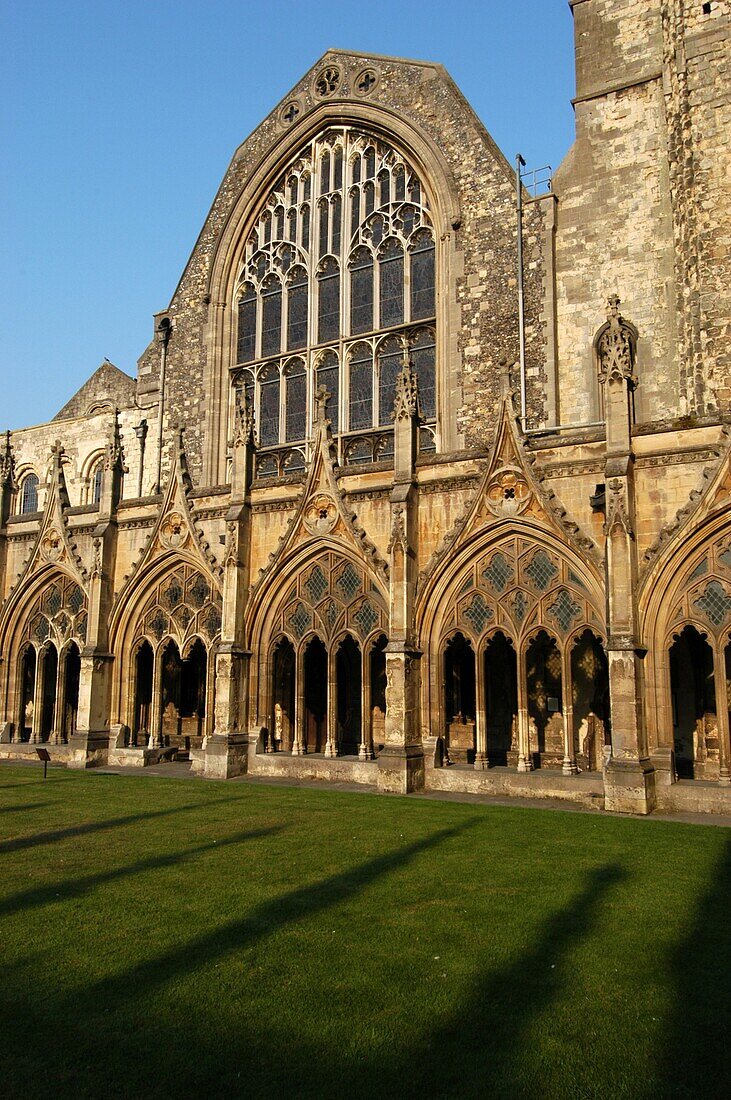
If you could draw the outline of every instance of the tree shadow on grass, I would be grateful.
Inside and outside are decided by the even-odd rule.
[[[55,804],[48,802],[37,802],[18,805],[4,806],[0,807],[0,814],[5,814],[24,811],[31,811],[47,807]]]
[[[129,865],[70,880],[64,880],[19,893],[0,901],[0,917],[5,917],[40,906],[63,902],[71,898],[79,898],[98,886],[148,872],[178,865],[207,852],[221,849],[274,834],[284,830],[285,826],[276,825],[245,831],[179,852],[151,857]]]
[[[58,841],[90,834],[139,822],[168,817],[193,810],[208,809],[214,805],[228,803],[237,799],[231,798],[224,798],[148,812],[142,812],[96,822],[89,822],[0,842],[0,854],[23,850]]]
[[[676,991],[674,1012],[668,1021],[663,1039],[658,1047],[655,1075],[646,1095],[693,1098],[729,1095],[729,1039],[731,1035],[731,838],[724,851],[714,870],[712,883],[693,914],[689,915],[687,934],[677,945],[669,961]]]

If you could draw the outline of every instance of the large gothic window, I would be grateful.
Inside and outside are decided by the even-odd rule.
[[[341,437],[346,462],[377,461],[392,454],[391,434],[395,381],[406,353],[411,358],[418,376],[422,414],[427,425],[421,434],[423,450],[433,450],[436,413],[435,316],[436,312],[434,235],[424,188],[406,159],[388,144],[350,126],[325,130],[299,152],[274,186],[247,241],[240,266],[236,296],[237,323],[234,380],[235,399],[253,405],[260,448],[277,452],[261,458],[270,477],[300,467],[311,432],[317,388],[323,384],[329,393],[328,412],[335,435]]]

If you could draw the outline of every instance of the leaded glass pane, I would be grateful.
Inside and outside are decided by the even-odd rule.
[[[349,562],[348,562],[336,582],[337,587],[346,602],[352,600],[357,593],[361,590],[361,579],[355,567]]]
[[[303,251],[308,251],[310,246],[310,211],[309,206],[305,205],[302,209],[302,238],[301,243]]]
[[[353,182],[356,183],[360,182],[361,176],[361,160],[360,156],[356,156],[353,160],[352,165],[352,170]]]
[[[343,153],[342,149],[339,145],[334,152],[334,168],[333,189],[338,190],[342,187],[343,177]]]
[[[539,590],[545,590],[557,574],[558,571],[544,550],[540,549],[533,556],[530,562],[525,569],[525,573],[533,582]]]
[[[379,175],[380,197],[380,205],[384,206],[388,204],[390,199],[390,177],[387,170],[383,170]]]
[[[271,446],[279,442],[279,403],[280,383],[278,370],[272,367],[267,370],[262,377],[260,404],[259,433],[260,442],[262,446]]]
[[[318,276],[319,287],[318,308],[318,342],[323,343],[337,338],[340,330],[339,319],[340,281],[338,265],[333,259],[327,259],[321,272]]]
[[[22,484],[21,501],[21,513],[26,514],[38,511],[38,492],[39,478],[34,474],[28,474],[25,478]]]
[[[712,580],[708,584],[703,595],[694,600],[695,605],[703,611],[713,625],[719,627],[727,620],[731,611],[731,600],[724,588],[717,580]]]
[[[375,164],[376,162],[375,151],[371,146],[366,150],[365,157],[365,178],[371,180],[375,174]]]
[[[286,372],[285,429],[285,440],[289,442],[304,439],[306,435],[306,377],[304,363],[299,359],[287,367]]]
[[[326,412],[331,422],[332,431],[335,435],[339,429],[339,368],[337,355],[330,350],[324,354],[318,366],[317,373],[317,382],[316,389],[319,390],[321,386],[325,387],[329,395]]]
[[[378,406],[379,412],[378,421],[379,425],[386,425],[391,423],[393,419],[396,380],[402,365],[403,353],[397,338],[391,337],[382,343],[378,353],[379,365],[379,401]]]
[[[394,171],[394,192],[396,201],[403,201],[405,197],[405,174],[404,170],[401,166],[397,166]]]
[[[297,212],[294,208],[289,211],[288,218],[288,237],[291,241],[295,242],[297,238]]]
[[[356,232],[360,219],[360,193],[358,188],[354,188],[351,192],[350,198],[351,236]]]
[[[295,268],[292,273],[288,294],[287,343],[288,350],[295,350],[306,346],[307,338],[308,303],[306,272],[301,268]]]
[[[355,334],[370,331],[373,327],[373,259],[369,249],[361,248],[355,252],[351,261],[351,333]]]
[[[556,621],[559,625],[562,631],[565,632],[569,629],[573,620],[581,615],[581,608],[575,601],[567,589],[561,589],[558,594],[555,600],[548,608],[548,612]]]
[[[275,239],[280,240],[284,239],[284,210],[282,207],[278,207],[275,212],[275,224],[276,228],[275,233]]]
[[[321,202],[319,208],[319,256],[321,257],[328,253],[329,249],[328,244],[328,232],[329,210],[327,202]]]
[[[365,207],[365,215],[366,217],[373,212],[375,204],[375,195],[373,183],[369,181],[364,185]]]
[[[373,370],[372,355],[368,345],[360,344],[351,353],[349,376],[349,424],[350,430],[356,430],[371,427],[373,420],[372,404],[373,400]]]
[[[434,316],[435,306],[434,245],[430,235],[422,230],[417,236],[415,245],[411,253],[411,320],[417,320]]]
[[[404,274],[403,251],[398,241],[392,239],[387,241],[382,250],[380,256],[380,327],[388,327],[402,323],[404,318]]]
[[[342,202],[340,196],[336,195],[332,200],[331,207],[331,251],[336,254],[340,252],[341,232]]]
[[[267,356],[279,353],[281,349],[281,314],[282,298],[281,285],[277,279],[272,276],[267,279],[263,289],[262,296],[262,356]]]
[[[320,169],[320,193],[325,194],[329,192],[330,188],[330,157],[328,151],[322,154]]]
[[[256,317],[257,307],[255,287],[251,284],[245,284],[238,308],[237,362],[241,363],[250,361],[255,358],[256,350]]]
[[[435,358],[435,346],[433,333],[423,329],[413,341],[411,349],[412,359],[417,377],[420,406],[423,417],[428,420],[434,419],[436,415]]]

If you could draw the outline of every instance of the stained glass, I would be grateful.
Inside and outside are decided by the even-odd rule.
[[[693,603],[705,613],[712,624],[717,627],[722,625],[728,617],[731,610],[731,600],[724,588],[717,580],[712,580],[708,584],[703,595],[696,599]]]
[[[434,334],[428,330],[420,330],[413,342],[411,348],[412,359],[417,377],[420,406],[423,417],[428,420],[434,419],[436,415],[435,403],[436,399],[435,374],[435,349]]]
[[[84,606],[85,598],[82,590],[79,585],[74,584],[67,595],[66,604],[75,615]]]
[[[319,206],[319,256],[321,257],[328,253],[329,249],[328,244],[328,232],[329,210],[327,202],[322,201]]]
[[[372,182],[368,181],[364,186],[365,206],[365,213],[366,217],[372,213],[375,205],[374,186]]]
[[[340,330],[339,318],[340,280],[338,264],[332,259],[327,259],[318,277],[319,288],[318,301],[318,342],[323,343],[337,338]]]
[[[360,628],[361,637],[365,639],[378,622],[378,614],[376,610],[370,602],[366,600],[353,617]]]
[[[304,361],[297,359],[286,367],[285,440],[289,442],[304,439],[306,435],[306,378]]]
[[[397,240],[391,239],[385,243],[380,253],[380,327],[388,327],[402,323],[404,318],[404,275],[403,252],[401,245]]]
[[[281,346],[281,312],[282,300],[281,283],[273,276],[269,276],[264,285],[262,293],[262,356],[267,356],[279,353]]]
[[[401,166],[397,166],[394,171],[394,185],[395,189],[394,193],[396,201],[403,201],[405,197],[405,174],[404,170]]]
[[[284,211],[282,207],[278,207],[275,212],[275,239],[280,240],[284,239]]]
[[[334,152],[334,169],[333,190],[338,190],[342,187],[343,167],[343,153],[342,149],[339,145]]]
[[[289,211],[288,218],[288,236],[291,241],[295,242],[297,238],[297,212],[294,208]]]
[[[331,201],[331,252],[336,254],[340,252],[341,231],[342,203],[340,196],[336,195]]]
[[[378,410],[379,416],[378,421],[379,425],[387,425],[393,421],[396,379],[401,369],[403,356],[403,352],[397,339],[389,336],[381,345],[378,353],[379,369]]]
[[[245,284],[242,296],[239,301],[238,316],[237,362],[247,362],[255,358],[256,332],[256,316],[257,308],[255,287],[251,284]]]
[[[366,179],[372,179],[375,174],[375,151],[372,146],[366,150],[365,157],[365,175]]]
[[[308,251],[310,244],[310,211],[309,206],[304,205],[301,212],[302,222],[302,236],[301,243],[303,251]]]
[[[379,175],[380,195],[380,205],[384,206],[388,204],[390,200],[390,177],[387,170],[383,170]]]
[[[355,334],[370,331],[373,327],[373,256],[367,248],[361,247],[355,251],[351,259],[351,333]]]
[[[483,576],[488,582],[498,593],[502,593],[513,576],[513,571],[512,567],[502,552],[498,551],[492,557],[487,567],[483,572]]]
[[[413,321],[433,316],[435,312],[434,244],[428,231],[422,230],[417,235],[415,243],[411,251],[411,315]]]
[[[373,375],[372,354],[369,346],[365,344],[359,344],[351,352],[349,375],[349,424],[350,430],[356,430],[371,427],[373,418]]]
[[[327,194],[330,189],[330,160],[329,153],[326,152],[322,155],[320,167],[320,194]]]
[[[361,589],[361,579],[358,573],[352,564],[349,561],[336,581],[337,587],[345,600],[350,602]]]
[[[369,439],[364,439],[354,442],[348,449],[346,455],[346,463],[352,466],[373,462],[373,454],[372,445]]]
[[[280,383],[278,370],[272,366],[266,370],[262,376],[260,404],[259,431],[260,442],[262,446],[270,446],[279,442],[279,401]]]
[[[294,350],[306,346],[307,337],[308,304],[307,281],[307,274],[303,268],[297,267],[291,272],[288,294],[287,343],[288,350]]]
[[[493,617],[493,612],[487,604],[484,598],[480,593],[476,593],[473,597],[470,603],[463,611],[463,618],[469,622],[477,633],[481,633],[487,624]]]
[[[351,235],[356,232],[360,219],[360,192],[358,188],[352,188],[350,195]]]
[[[557,574],[557,570],[544,550],[537,550],[525,570],[526,575],[530,578],[539,590],[545,590]]]
[[[311,602],[315,604],[324,596],[328,589],[328,582],[322,569],[319,565],[314,567],[304,586]]]
[[[564,632],[569,629],[573,620],[582,613],[579,605],[575,602],[567,589],[561,589],[558,594],[555,600],[548,608],[548,612],[556,621]]]
[[[328,400],[326,412],[331,422],[331,427],[334,434],[338,432],[339,418],[339,370],[337,354],[329,350],[322,357],[317,368],[317,389],[324,385],[330,396]]]

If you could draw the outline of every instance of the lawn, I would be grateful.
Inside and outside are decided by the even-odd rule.
[[[0,1095],[9,1097],[379,1097],[709,1097],[727,1094],[731,912],[731,836],[726,828],[545,810],[419,800],[326,790],[66,772],[0,767]]]

